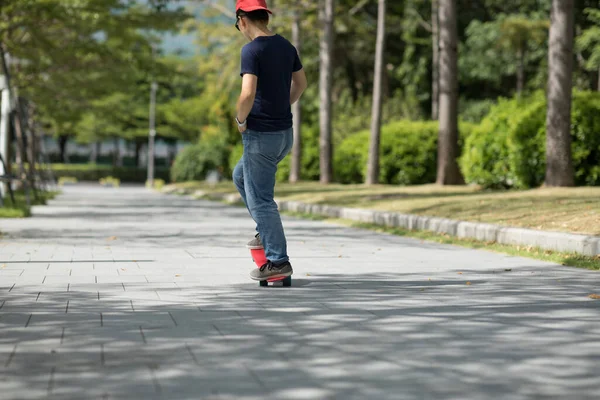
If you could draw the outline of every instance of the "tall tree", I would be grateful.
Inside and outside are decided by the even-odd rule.
[[[574,186],[574,174],[571,151],[571,134],[570,129],[572,94],[573,55],[574,39],[574,0],[553,0],[552,4],[549,48],[548,106],[547,110],[546,127],[547,136],[546,141],[546,167],[545,186]]]
[[[301,139],[301,104],[299,99],[292,107],[293,119],[293,134],[294,136],[292,152],[289,181],[293,183],[297,182],[301,177],[302,142]],[[294,9],[292,19],[292,42],[299,54],[301,51],[301,28],[300,24],[301,16],[301,11],[298,9]]]
[[[439,16],[438,12],[439,6],[439,0],[432,0],[431,32],[432,32],[432,120],[438,120],[439,116]]]
[[[384,58],[385,40],[386,2],[386,0],[379,0],[378,5],[378,16],[376,46],[373,93],[371,132],[368,164],[367,171],[366,183],[370,185],[378,183],[379,173],[379,161],[382,111],[383,89]]]
[[[135,71],[144,70],[148,64],[148,32],[176,30],[187,14],[181,9],[171,10],[165,8],[169,0],[150,0],[143,2],[112,0],[7,0],[0,2],[0,46],[20,64],[7,67],[12,76],[11,84],[20,97],[35,101],[36,115],[54,130],[55,135],[60,136],[63,144],[75,133],[74,126],[84,113],[89,112],[92,101],[118,90],[127,91],[138,84],[133,78]]]
[[[458,139],[458,76],[457,53],[458,42],[456,4],[456,0],[440,0],[439,11],[440,37],[440,102],[438,152],[437,184],[446,185],[453,185],[464,184],[464,179],[458,166],[457,159],[459,154]]]
[[[320,121],[320,183],[327,184],[332,181],[333,170],[332,163],[332,97],[333,65],[334,35],[334,6],[335,0],[322,0],[319,12],[322,25],[322,33],[319,45],[320,73],[320,84],[319,88],[320,96],[320,111],[319,115]]]

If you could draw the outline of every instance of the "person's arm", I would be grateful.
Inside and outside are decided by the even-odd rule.
[[[252,74],[243,74],[241,93],[237,103],[237,117],[238,121],[242,122],[246,122],[247,118],[251,111],[253,106],[256,94],[257,85],[258,77]],[[242,132],[246,130],[247,122],[244,126],[238,127],[239,131]]]
[[[304,69],[300,69],[300,70],[292,74],[292,81],[290,95],[290,104],[293,104],[297,102],[307,87],[307,80]]]

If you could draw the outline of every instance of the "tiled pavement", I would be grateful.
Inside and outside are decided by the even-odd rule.
[[[82,185],[65,188],[64,194],[45,207],[35,207],[33,219],[0,221],[0,339],[0,399],[408,399],[600,399],[600,301],[591,300],[587,295],[600,292],[598,273],[498,254],[428,243],[318,222],[284,218],[295,275],[292,288],[261,288],[247,277],[253,264],[243,244],[252,236],[254,226],[245,209],[149,192],[142,188],[128,187],[113,189]]]

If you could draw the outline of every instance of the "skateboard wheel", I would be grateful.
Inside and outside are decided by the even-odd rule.
[[[259,281],[259,285],[262,287],[264,287],[268,286],[268,281],[264,280],[265,281]]]
[[[283,283],[283,287],[291,287],[292,283],[292,281],[291,277],[288,277],[284,279],[282,283]]]

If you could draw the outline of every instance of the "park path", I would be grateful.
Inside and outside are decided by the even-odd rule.
[[[599,399],[600,393],[600,303],[587,295],[600,292],[599,273],[482,251],[477,251],[288,217],[284,219],[295,276],[293,288],[261,288],[247,277],[253,265],[243,244],[252,237],[254,225],[243,208],[154,193],[139,187],[106,188],[81,185],[69,187],[47,206],[35,207],[32,219],[0,220],[0,341],[0,399],[341,399]]]

